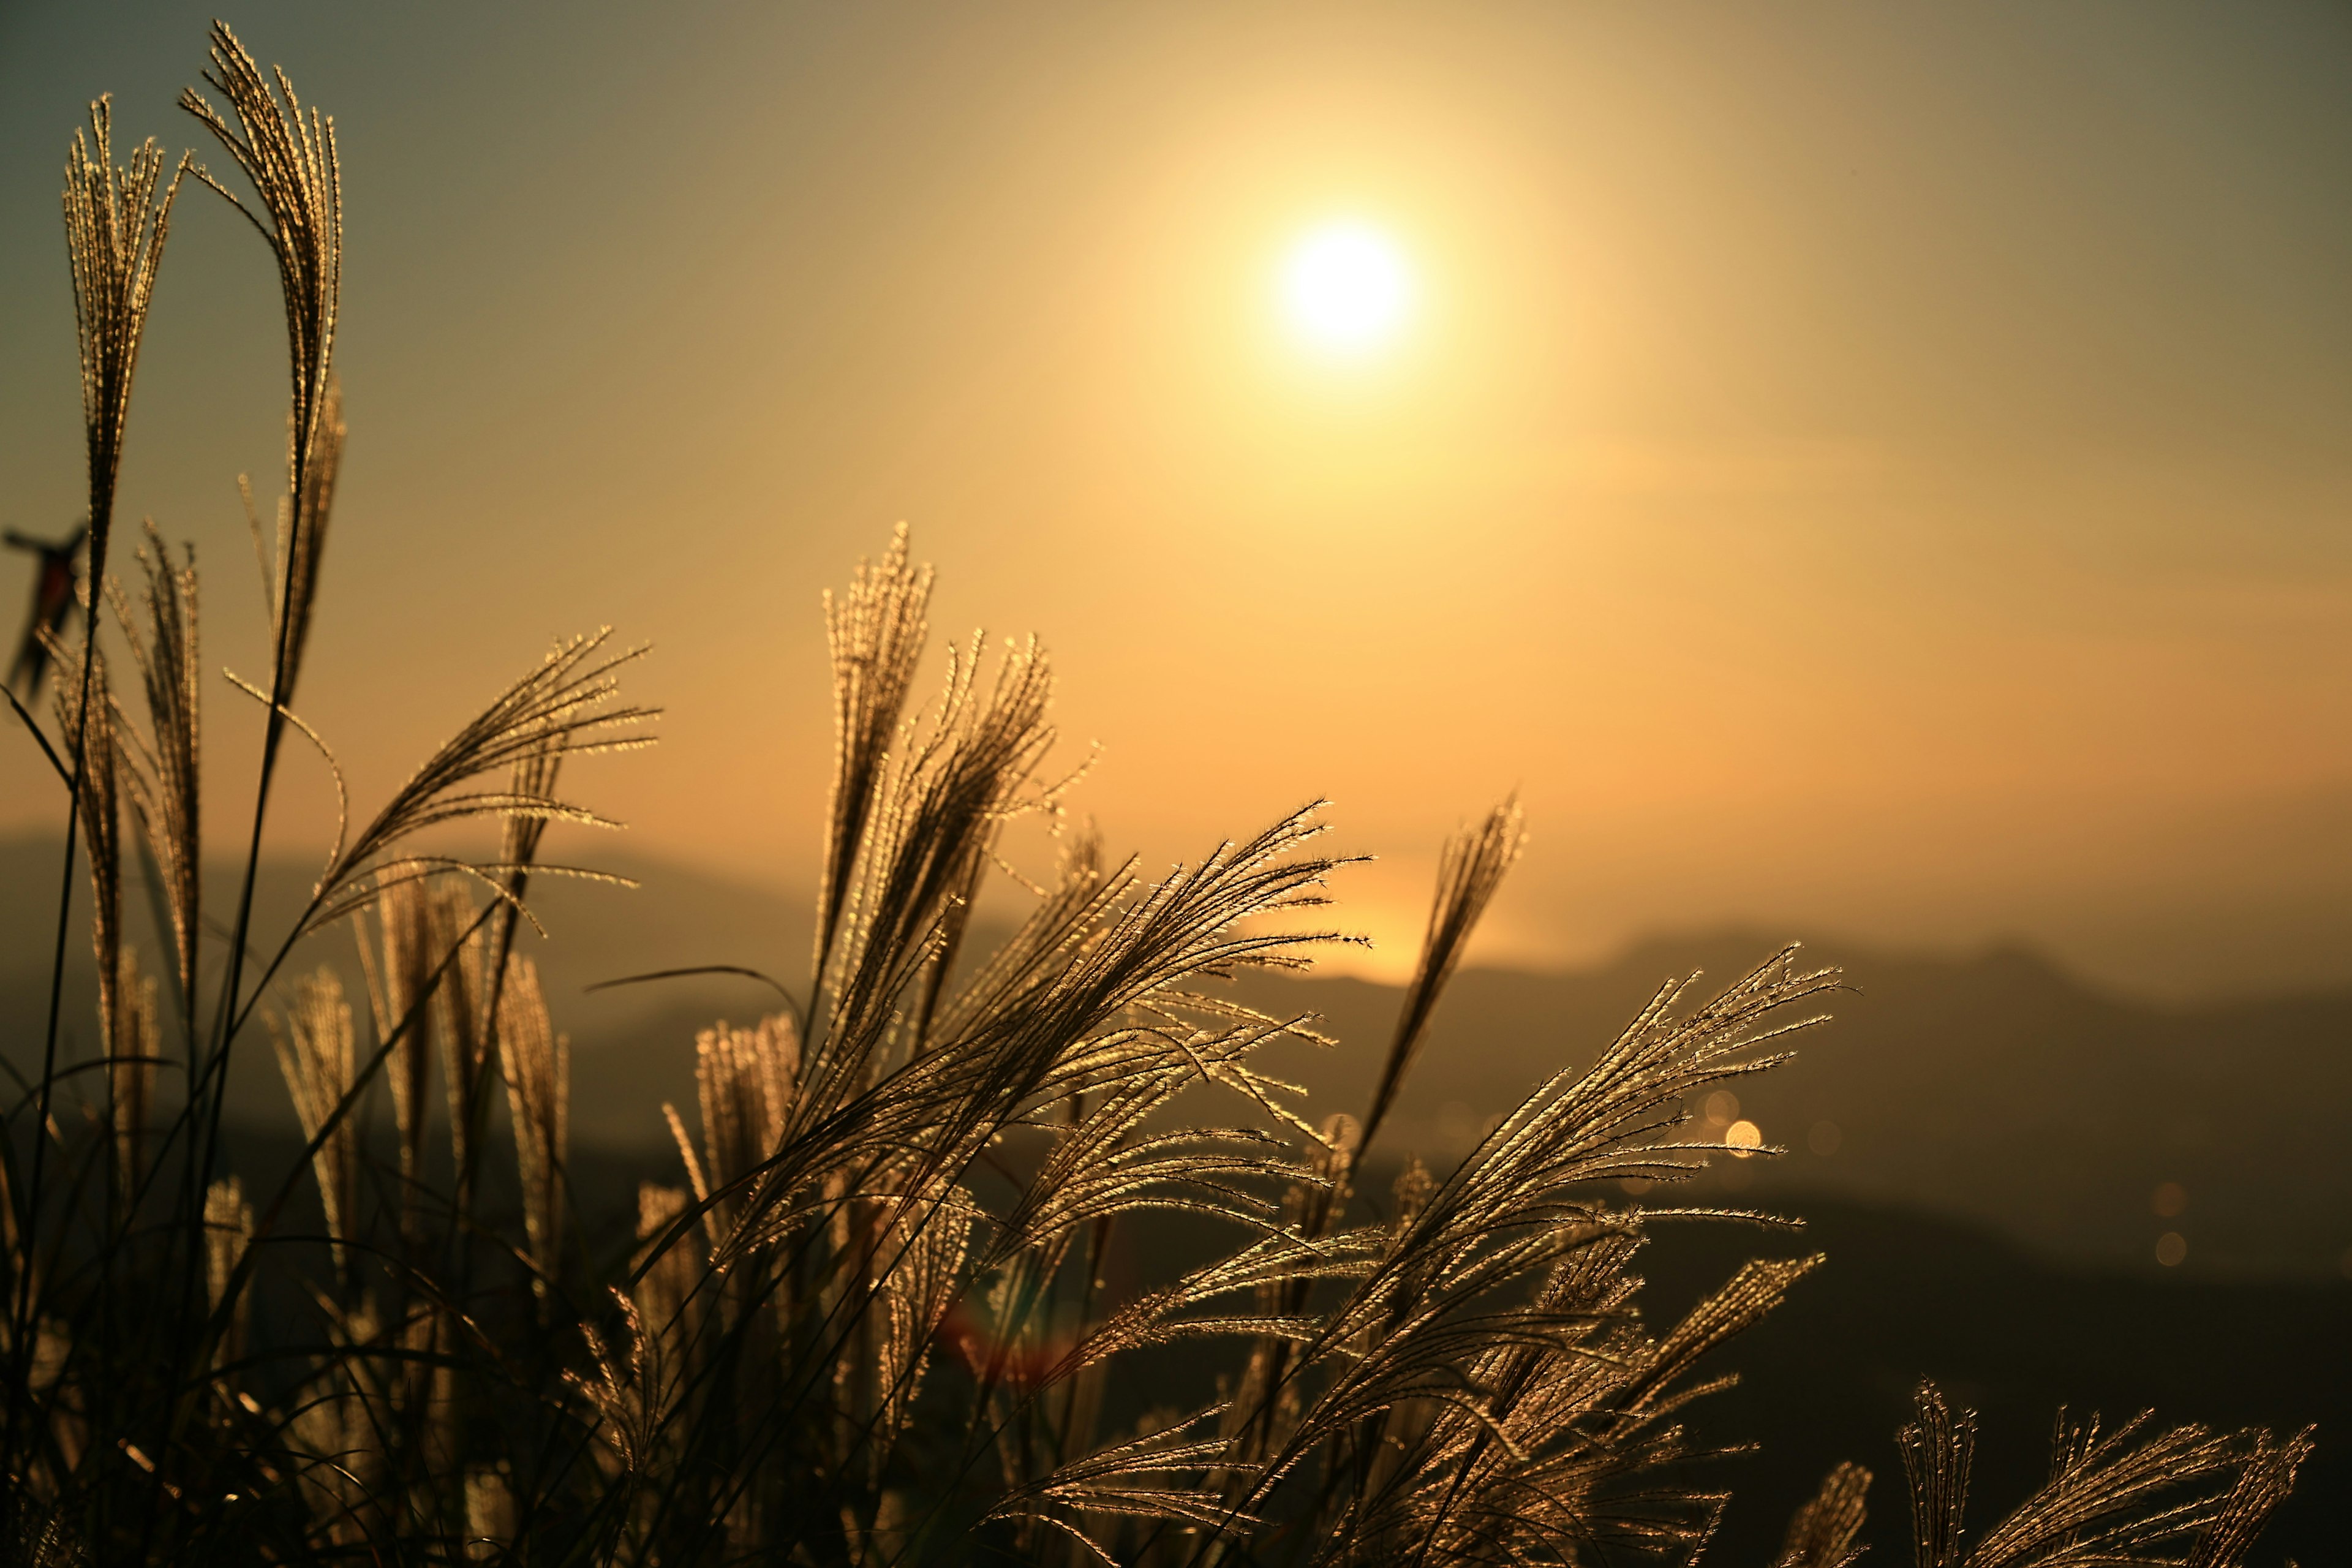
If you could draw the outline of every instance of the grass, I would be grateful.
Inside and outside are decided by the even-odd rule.
[[[1780,952],[1714,997],[1669,983],[1616,1038],[1549,1077],[1456,1165],[1359,1190],[1452,973],[1520,846],[1519,811],[1499,805],[1447,846],[1418,965],[1363,1114],[1314,1119],[1256,1056],[1315,1023],[1244,1007],[1223,984],[1244,969],[1302,967],[1328,942],[1319,808],[1311,805],[1154,880],[1064,825],[1043,650],[953,646],[939,694],[919,705],[931,584],[903,532],[826,605],[838,742],[808,972],[758,1024],[702,1033],[692,1114],[662,1106],[678,1158],[638,1186],[634,1226],[610,1243],[575,1190],[568,1136],[569,1049],[518,938],[534,879],[590,872],[541,858],[548,824],[600,822],[565,790],[574,757],[646,743],[605,634],[572,638],[503,688],[383,804],[339,829],[308,906],[285,931],[256,931],[251,899],[278,754],[289,733],[333,759],[295,707],[344,436],[334,370],[342,210],[333,124],[216,26],[205,81],[182,103],[234,162],[249,195],[148,143],[117,168],[104,100],[68,158],[67,215],[81,332],[90,483],[85,615],[43,637],[50,719],[10,698],[56,771],[68,837],[52,973],[62,976],[77,868],[88,874],[102,1055],[60,1060],[61,981],[53,984],[37,1077],[17,1079],[0,1152],[5,1189],[5,1538],[27,1563],[1471,1564],[1698,1560],[1724,1504],[1677,1415],[1723,1382],[1719,1352],[1819,1261],[1749,1262],[1679,1320],[1645,1318],[1635,1264],[1656,1223],[1697,1213],[1625,1201],[1626,1182],[1675,1183],[1727,1151],[1687,1108],[1729,1079],[1773,1069],[1839,980]],[[273,613],[269,682],[234,686],[268,714],[258,786],[229,818],[247,845],[228,921],[200,907],[204,815],[198,579],[151,527],[130,584],[108,574],[114,490],[140,339],[184,175],[243,210],[277,261],[289,338],[287,498],[256,535]],[[1919,1565],[2242,1563],[2310,1439],[2061,1419],[2047,1485],[2001,1517],[1969,1511],[1973,1419],[1924,1384],[1901,1438]],[[306,1142],[282,1179],[246,1186],[222,1146],[226,1072],[269,1037]],[[1013,824],[1036,817],[1059,837],[1058,867],[1002,946],[968,952],[971,911]],[[1843,1464],[1792,1517],[1781,1568],[1837,1568],[1853,1556],[1874,1478]],[[367,994],[288,968],[298,942],[338,928],[358,942]],[[152,890],[165,950],[143,959],[123,932],[126,887]],[[1169,1267],[1116,1290],[1107,1259],[1137,1246]],[[1135,1407],[1173,1369],[1186,1401]]]

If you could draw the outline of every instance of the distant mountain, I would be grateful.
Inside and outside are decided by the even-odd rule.
[[[1760,1200],[1791,1189],[1940,1212],[1993,1226],[2056,1255],[2156,1268],[2154,1244],[2167,1231],[2188,1240],[2188,1268],[2335,1272],[2352,1258],[2352,991],[2168,1008],[2094,994],[2032,952],[2000,949],[1960,960],[1879,952],[1828,942],[1801,954],[1807,963],[1840,963],[1854,990],[1831,999],[1832,1024],[1796,1037],[1797,1061],[1732,1088],[1743,1115],[1790,1153],[1778,1160],[1725,1161],[1692,1192]],[[1778,946],[1759,934],[1646,942],[1601,969],[1554,975],[1467,970],[1453,983],[1396,1118],[1393,1148],[1453,1155],[1547,1072],[1591,1058],[1666,979],[1705,970],[1694,998],[1735,978]],[[1323,1054],[1291,1047],[1275,1059],[1307,1084],[1318,1105],[1354,1110],[1366,1101],[1397,1006],[1396,988],[1346,979],[1258,983],[1251,994],[1269,1007],[1319,1011],[1351,1048]],[[2153,1213],[2159,1184],[2179,1184],[2187,1206],[2174,1218]]]
[[[2260,1270],[2332,1275],[2352,1261],[2352,990],[2172,1008],[2095,993],[2030,952],[2002,949],[1959,959],[1885,952],[1826,941],[1803,959],[1843,964],[1854,991],[1833,999],[1834,1023],[1799,1037],[1796,1063],[1734,1087],[1742,1114],[1790,1152],[1780,1160],[1723,1161],[1689,1195],[1765,1203],[1794,1191],[1939,1213],[1993,1227],[2057,1257],[2159,1271],[2153,1247],[2166,1231],[2186,1237],[2188,1276]],[[640,889],[545,880],[532,900],[552,940],[530,939],[560,1025],[575,1040],[574,1136],[608,1146],[660,1142],[662,1101],[691,1102],[693,1034],[718,1016],[745,1021],[774,1007],[773,994],[751,980],[704,977],[584,994],[590,983],[665,968],[721,963],[760,968],[797,989],[806,973],[810,929],[803,900],[678,867],[620,861]],[[1646,943],[1596,969],[1554,975],[1472,969],[1456,977],[1384,1142],[1388,1152],[1451,1159],[1546,1073],[1591,1059],[1666,978],[1706,971],[1694,996],[1770,954],[1778,939],[1726,932]],[[1241,993],[1271,1011],[1317,1014],[1345,1044],[1328,1052],[1286,1041],[1267,1053],[1269,1068],[1308,1087],[1312,1114],[1362,1109],[1396,1012],[1398,987],[1349,978],[1245,981]],[[0,1041],[19,1067],[37,1059],[58,862],[53,843],[0,842]],[[247,1052],[232,1082],[232,1113],[247,1121],[283,1123],[291,1114],[266,1048]],[[281,930],[309,889],[309,869],[278,864],[262,879],[257,931]],[[70,953],[72,1048],[87,1048],[90,965],[79,923]],[[298,956],[294,970],[332,962],[358,984],[349,934],[337,931]],[[2174,1217],[2153,1213],[2158,1186],[2180,1186],[2187,1206]],[[235,889],[215,876],[206,895],[224,918]]]

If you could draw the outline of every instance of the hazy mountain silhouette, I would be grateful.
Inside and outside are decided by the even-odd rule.
[[[1754,1196],[1805,1192],[1927,1209],[1991,1226],[2062,1256],[2147,1264],[2161,1233],[2182,1234],[2194,1267],[2336,1271],[2352,1247],[2352,1168],[2343,1158],[2352,1100],[2352,992],[2167,1007],[2096,994],[2030,952],[2000,948],[1962,959],[1875,952],[1856,942],[1826,942],[1804,950],[1809,961],[1843,964],[1854,992],[1834,999],[1834,1022],[1796,1038],[1797,1061],[1732,1089],[1782,1159],[1725,1163],[1694,1191]],[[1395,1121],[1392,1148],[1454,1154],[1541,1075],[1591,1058],[1666,978],[1705,970],[1697,990],[1726,983],[1776,949],[1774,938],[1737,932],[1644,943],[1600,969],[1554,975],[1467,970],[1450,988]],[[1318,1105],[1349,1110],[1364,1104],[1398,998],[1395,988],[1350,980],[1257,983],[1252,994],[1268,1007],[1318,1010],[1352,1050],[1283,1054]],[[2185,1189],[2187,1209],[2170,1219],[2152,1212],[2157,1187],[2168,1182]],[[1814,1127],[1834,1126],[1834,1152],[1815,1152]]]
[[[2352,1248],[2352,1165],[2341,1158],[2352,1104],[2352,991],[2166,1007],[2097,994],[2028,951],[2000,948],[1963,958],[1885,952],[1830,940],[1806,949],[1809,961],[1843,963],[1855,990],[1836,999],[1834,1023],[1799,1037],[1796,1063],[1736,1087],[1741,1110],[1787,1157],[1722,1163],[1690,1194],[1778,1200],[1801,1194],[1937,1212],[2002,1231],[2054,1256],[2158,1270],[2153,1245],[2168,1230],[2189,1241],[2188,1274],[2252,1269],[2336,1274]],[[528,939],[561,1026],[575,1040],[574,1136],[610,1145],[663,1142],[659,1104],[693,1096],[693,1034],[719,1016],[746,1020],[778,1005],[755,981],[706,977],[586,994],[585,985],[633,973],[714,963],[760,967],[793,987],[806,975],[809,925],[803,900],[677,867],[621,860],[640,889],[544,881],[533,895],[552,940]],[[1457,976],[1383,1142],[1387,1152],[1451,1158],[1544,1074],[1591,1058],[1665,978],[1705,969],[1700,987],[1725,983],[1774,950],[1778,938],[1738,931],[1646,942],[1598,968],[1557,975],[1471,969]],[[1308,1086],[1313,1115],[1362,1108],[1396,1011],[1398,988],[1359,979],[1258,979],[1242,983],[1249,999],[1281,1013],[1316,1013],[1345,1044],[1328,1052],[1286,1042],[1269,1055],[1274,1069]],[[37,1058],[58,858],[50,842],[0,842],[0,1034],[19,1067]],[[284,1122],[291,1112],[267,1048],[246,1052],[232,1085],[232,1113],[245,1121]],[[259,931],[282,928],[309,886],[308,869],[279,863],[261,880]],[[76,926],[68,1056],[89,1034],[89,955]],[[316,940],[287,973],[331,961],[359,981],[347,931]],[[2186,1211],[2160,1218],[2151,1200],[2163,1182],[2186,1189]],[[210,908],[226,915],[234,887],[215,877]],[[1836,1128],[1834,1152],[1815,1152],[1816,1123]]]

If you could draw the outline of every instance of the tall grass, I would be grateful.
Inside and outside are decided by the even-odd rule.
[[[268,679],[230,683],[266,712],[259,785],[229,816],[246,847],[228,921],[199,908],[204,814],[198,577],[151,529],[131,584],[108,574],[108,526],[137,349],[175,190],[152,142],[114,168],[104,100],[69,157],[67,203],[90,435],[89,603],[115,609],[54,640],[49,754],[90,890],[100,1052],[61,1061],[56,984],[37,1078],[17,1078],[0,1162],[5,1190],[5,1542],[24,1562],[1350,1564],[1696,1561],[1722,1510],[1679,1416],[1724,1379],[1707,1369],[1819,1261],[1750,1262],[1679,1320],[1645,1318],[1634,1263],[1662,1210],[1624,1200],[1622,1184],[1683,1181],[1721,1150],[1685,1108],[1718,1083],[1776,1068],[1838,978],[1780,952],[1714,997],[1669,983],[1617,1037],[1544,1079],[1458,1164],[1360,1190],[1452,973],[1521,843],[1517,806],[1500,805],[1446,847],[1420,961],[1362,1115],[1316,1118],[1260,1058],[1314,1023],[1247,1006],[1225,983],[1245,971],[1298,969],[1329,942],[1320,808],[1311,805],[1154,879],[1074,832],[1009,938],[971,953],[971,910],[1018,819],[1060,824],[1048,658],[1036,645],[950,647],[942,688],[919,705],[931,582],[903,531],[827,605],[837,732],[809,971],[774,1015],[698,1037],[696,1105],[661,1108],[677,1158],[639,1186],[631,1232],[608,1242],[583,1205],[568,1136],[569,1047],[517,935],[536,878],[547,824],[601,820],[557,786],[575,756],[645,743],[605,634],[572,638],[504,687],[373,813],[347,814],[291,926],[257,931],[253,895],[277,755],[289,733],[332,758],[295,707],[345,435],[333,371],[342,207],[333,124],[216,26],[206,79],[228,107],[184,99],[251,191],[194,172],[250,218],[278,262],[289,333],[288,476],[274,535],[255,521],[272,612]],[[1920,1567],[2239,1562],[2291,1480],[2308,1437],[2062,1424],[2049,1485],[1972,1542],[1963,1536],[1973,1421],[1926,1387],[1902,1439]],[[258,1030],[271,1037],[305,1146],[274,1185],[227,1171],[221,1131],[227,1068]],[[1872,1477],[1845,1464],[1794,1514],[1781,1568],[1838,1568],[1854,1555]],[[299,942],[339,927],[356,940],[366,995],[289,967]],[[141,960],[121,913],[134,884],[153,893],[161,952]],[[1194,1260],[1114,1288],[1118,1248]],[[1190,1386],[1187,1402],[1140,1408],[1129,1376]]]

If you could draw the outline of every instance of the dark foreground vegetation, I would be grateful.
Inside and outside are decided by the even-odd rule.
[[[1717,1154],[1767,1152],[1687,1108],[1776,1064],[1838,981],[1779,952],[1712,998],[1669,984],[1622,1029],[1540,1081],[1465,1155],[1433,1171],[1382,1144],[1444,986],[1520,842],[1517,809],[1497,806],[1447,847],[1423,951],[1365,1104],[1314,1121],[1259,1054],[1314,1023],[1244,1005],[1230,980],[1305,963],[1319,943],[1327,856],[1311,806],[1152,881],[1063,825],[1042,651],[953,647],[942,690],[918,700],[930,581],[899,539],[827,605],[838,742],[811,953],[744,976],[776,994],[768,1017],[701,1034],[695,1106],[662,1107],[677,1160],[624,1187],[571,1155],[569,1057],[528,953],[532,883],[574,871],[541,857],[547,826],[598,821],[568,793],[575,759],[641,742],[604,637],[572,639],[502,690],[381,806],[356,806],[290,929],[257,929],[252,890],[278,771],[332,753],[299,718],[299,679],[344,437],[333,371],[341,221],[333,128],[221,29],[191,111],[228,156],[221,178],[146,144],[117,169],[102,101],[69,158],[67,211],[81,334],[90,482],[86,613],[41,628],[49,721],[19,710],[55,766],[69,842],[37,1072],[15,1084],[5,1154],[5,1458],[8,1549],[31,1562],[1460,1563],[1696,1560],[1724,1517],[1720,1352],[1821,1261],[1770,1246],[1657,1311],[1636,1271],[1668,1194]],[[289,337],[289,466],[267,573],[275,653],[267,680],[237,685],[267,715],[258,790],[226,819],[245,858],[233,906],[204,907],[197,579],[157,532],[122,549],[111,513],[139,341],[175,195],[189,178],[239,204],[277,259]],[[2241,1563],[2308,1451],[2308,1436],[2064,1416],[2022,1498],[1972,1497],[1976,1415],[1928,1384],[1907,1392],[1895,1491],[1921,1565]],[[1874,1478],[1842,1462],[1799,1491],[1772,1562],[1832,1568],[1863,1543]],[[306,1142],[278,1163],[232,1159],[222,1110],[231,1061],[266,1047],[278,1061]],[[972,903],[1020,818],[1057,830],[1059,859],[1015,931],[986,954],[965,952]],[[87,882],[100,1051],[65,1052],[61,982],[77,882]],[[357,941],[365,993],[289,962],[301,941],[335,929]],[[1802,1388],[1743,1438],[1815,1420]],[[137,890],[152,893],[153,952],[125,937]]]

